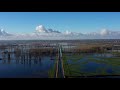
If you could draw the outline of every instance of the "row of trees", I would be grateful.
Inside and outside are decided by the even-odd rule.
[[[64,48],[63,51],[65,53],[103,53],[109,51],[107,50],[112,50],[112,46],[106,45],[91,45],[83,44],[85,45],[80,45],[73,48],[74,47],[68,48]]]
[[[24,60],[33,59],[41,59],[41,56],[46,55],[51,55],[51,56],[57,53],[57,48],[53,47],[46,47],[42,46],[44,47],[32,46],[28,45],[22,46],[13,46],[5,45],[1,45],[0,48],[0,50],[2,58],[6,59],[5,58],[7,59],[16,58],[16,60],[19,59],[26,59]]]

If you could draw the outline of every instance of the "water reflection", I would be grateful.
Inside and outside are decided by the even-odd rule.
[[[41,44],[33,44],[35,45],[29,44],[17,44],[13,45],[15,44],[11,45],[13,44],[9,45],[10,44],[6,45],[8,44],[4,45],[5,44],[1,45],[0,46],[0,60],[2,60],[3,64],[10,64],[14,62],[17,64],[30,64],[28,65],[35,64],[41,64],[41,60],[42,56],[49,56],[52,58],[49,60],[54,60],[54,58],[53,58],[56,54],[58,51],[56,50],[58,49],[52,46],[48,47],[41,46]]]
[[[29,57],[27,57],[23,55],[19,56],[19,58],[13,57],[14,55],[11,54],[9,59],[8,57],[8,54],[4,54],[4,59],[1,55],[0,57],[2,57],[2,59],[0,61],[0,78],[2,77],[6,77],[4,78],[9,77],[38,77],[42,78],[43,77],[47,78],[48,76],[48,71],[49,71],[52,66],[53,68],[54,62],[54,61],[55,60],[51,60],[51,56],[49,55],[45,56],[47,55],[45,55],[38,57],[40,58],[31,56],[31,58]],[[55,56],[53,54],[52,59],[54,59]]]
[[[17,57],[19,58],[14,57],[16,58],[11,58],[12,54],[4,54],[1,59],[2,63],[5,64],[9,64],[13,63],[18,64],[25,64],[23,65],[29,64],[27,65],[31,66],[31,64],[35,64],[33,65],[40,64],[41,65],[42,64],[41,60],[42,62],[42,58],[45,56],[35,57],[27,57],[24,55]],[[50,57],[50,61],[51,59],[53,62],[54,58],[55,55],[52,56],[48,56]]]

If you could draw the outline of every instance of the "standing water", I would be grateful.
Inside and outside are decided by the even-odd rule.
[[[3,44],[3,42],[0,46],[0,78],[47,78],[49,77],[49,73],[48,73],[54,65],[55,59],[56,54],[53,54],[54,49],[50,47],[45,47],[45,45],[37,44],[29,43],[31,44],[25,43],[23,45],[22,40],[20,44],[18,43],[14,45],[13,46],[13,41],[12,44],[7,43]]]

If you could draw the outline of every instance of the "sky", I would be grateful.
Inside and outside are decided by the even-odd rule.
[[[120,12],[0,12],[0,28],[6,29],[4,30],[11,33],[15,32],[16,33],[30,33],[35,31],[35,29],[38,25],[42,25],[45,26],[46,29],[50,28],[54,30],[57,30],[61,32],[65,32],[67,30],[73,32],[79,32],[84,33],[95,32],[100,30],[104,28],[109,29],[113,31],[120,31]]]

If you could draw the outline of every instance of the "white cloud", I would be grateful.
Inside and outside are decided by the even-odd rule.
[[[56,30],[51,29],[47,29],[42,25],[40,25],[36,27],[36,32],[39,33],[62,33]]]
[[[0,40],[36,40],[34,39],[39,40],[57,40],[61,39],[62,40],[77,39],[119,39],[120,37],[120,31],[113,31],[115,32],[105,29],[103,29],[99,32],[93,32],[84,34],[80,33],[67,31],[65,32],[61,32],[56,30],[50,29],[46,29],[43,25],[39,25],[38,27],[37,25],[35,32],[26,34],[16,34],[18,33],[14,34],[10,34],[4,31],[5,30],[0,30]]]
[[[104,36],[105,35],[109,35],[109,30],[106,29],[102,29],[100,33],[100,34]]]
[[[67,34],[71,34],[71,32],[67,30],[65,33],[65,34],[69,35]]]
[[[46,30],[50,33],[61,33],[61,32],[56,30],[50,29]]]
[[[13,34],[10,34],[3,29],[0,29],[0,35],[3,36],[11,36]]]
[[[47,32],[46,28],[42,25],[40,25],[36,27],[36,32]]]

